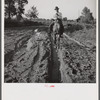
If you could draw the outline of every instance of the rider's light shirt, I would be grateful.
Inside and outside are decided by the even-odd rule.
[[[54,16],[54,19],[58,19],[56,18],[62,19],[62,13],[61,12],[57,12]]]

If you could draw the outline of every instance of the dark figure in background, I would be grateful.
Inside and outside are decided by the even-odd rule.
[[[50,25],[49,33],[53,32],[53,27],[55,19],[56,20],[58,20],[59,25],[60,23],[61,31],[62,35],[64,31],[64,27],[62,21],[62,14],[63,13],[59,12],[59,8],[56,6],[54,10],[56,11],[56,14],[54,15],[54,19],[52,19],[52,23]]]

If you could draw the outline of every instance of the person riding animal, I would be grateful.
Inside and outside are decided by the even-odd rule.
[[[64,31],[64,27],[62,21],[62,14],[63,13],[59,12],[59,8],[56,6],[54,10],[56,11],[56,14],[54,15],[54,19],[53,19],[51,24],[50,25],[50,29],[49,33],[53,32],[53,27],[55,23],[55,22],[59,23],[60,27],[59,35],[61,36],[62,35]]]

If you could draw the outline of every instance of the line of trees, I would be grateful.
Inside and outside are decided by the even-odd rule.
[[[33,5],[27,12],[25,15],[25,8],[24,8],[27,3],[28,5],[28,0],[5,0],[5,18],[10,19],[14,17],[12,16],[16,16],[16,18],[19,22],[22,18],[23,13],[28,19],[31,19],[38,18],[39,13],[38,12],[37,8]],[[78,17],[77,22],[82,22],[89,23],[93,21],[94,19],[94,18],[89,8],[88,7],[84,7],[84,9],[82,11],[81,16],[79,16],[79,19]],[[66,16],[65,18],[64,16],[63,21],[67,21],[68,20]]]

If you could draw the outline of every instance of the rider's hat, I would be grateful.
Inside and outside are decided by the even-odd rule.
[[[59,10],[58,6],[56,6],[54,10]]]

